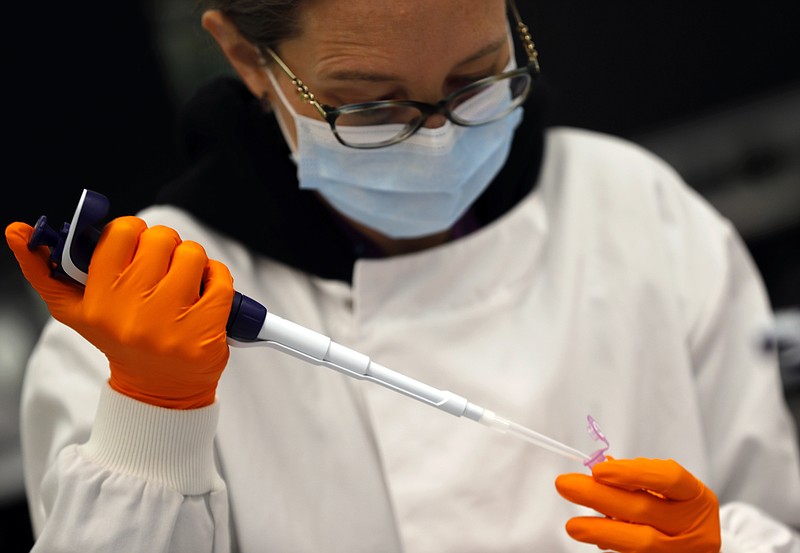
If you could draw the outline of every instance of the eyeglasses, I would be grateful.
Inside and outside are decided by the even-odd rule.
[[[337,140],[344,146],[361,149],[381,148],[401,142],[416,133],[432,115],[442,114],[455,124],[466,127],[484,125],[505,117],[525,101],[529,94],[533,80],[540,72],[537,52],[528,28],[522,21],[520,14],[513,0],[509,0],[508,4],[516,21],[516,28],[528,59],[527,66],[481,79],[453,92],[435,104],[406,100],[377,101],[344,105],[338,108],[320,103],[304,83],[297,77],[271,48],[264,49],[291,80],[302,101],[313,106],[330,127]]]

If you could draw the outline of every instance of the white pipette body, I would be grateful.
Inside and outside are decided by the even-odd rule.
[[[229,344],[240,347],[268,346],[284,352],[311,364],[327,367],[353,378],[370,381],[456,416],[469,418],[501,433],[513,435],[530,443],[566,457],[587,464],[593,457],[537,432],[498,416],[492,411],[472,403],[465,398],[446,390],[441,390],[373,362],[368,356],[334,342],[331,338],[268,312],[256,341],[242,342],[229,338]]]

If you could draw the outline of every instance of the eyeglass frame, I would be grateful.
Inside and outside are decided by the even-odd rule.
[[[312,105],[323,119],[329,124],[332,132],[336,138],[343,146],[359,149],[375,149],[389,146],[402,142],[417,132],[431,115],[442,114],[455,124],[462,126],[478,126],[490,123],[511,113],[478,123],[471,124],[455,118],[447,106],[453,98],[471,90],[479,88],[504,80],[527,74],[534,80],[540,73],[540,67],[538,59],[538,53],[528,28],[523,21],[514,0],[507,0],[507,4],[516,22],[516,29],[525,51],[528,62],[525,67],[489,76],[478,80],[449,94],[435,104],[411,100],[390,100],[356,103],[335,107],[320,103],[304,82],[294,74],[291,70],[271,47],[264,47],[265,51],[278,65],[296,89],[302,102]],[[351,112],[362,111],[366,109],[386,106],[401,106],[417,108],[423,116],[404,133],[398,134],[393,140],[378,144],[358,145],[345,142],[337,132],[335,121],[341,115]]]

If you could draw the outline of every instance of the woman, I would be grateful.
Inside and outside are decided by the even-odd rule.
[[[499,0],[214,1],[201,19],[240,77],[217,80],[200,91],[187,110],[186,137],[191,163],[148,210],[106,225],[83,290],[50,278],[44,250],[27,251],[31,227],[16,222],[6,235],[26,276],[54,314],[30,362],[25,383],[23,417],[26,480],[39,550],[115,551],[582,551],[594,546],[621,551],[788,551],[800,548],[800,482],[798,454],[775,363],[753,348],[752,337],[770,317],[763,287],[735,231],[659,160],[622,140],[572,129],[542,129],[536,50],[513,4]],[[227,348],[225,327],[235,286],[237,290],[261,301],[273,312],[326,335],[404,374],[458,394],[582,450],[593,448],[581,421],[591,413],[610,437],[613,458],[588,471],[580,465],[400,396],[264,348]]]

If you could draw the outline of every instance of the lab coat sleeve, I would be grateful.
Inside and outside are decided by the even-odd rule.
[[[768,298],[760,276],[743,242],[732,225],[721,217],[692,192],[688,191],[678,223],[684,232],[681,249],[684,253],[683,273],[675,277],[683,282],[686,323],[689,330],[689,349],[695,373],[698,406],[702,414],[709,466],[709,484],[720,500],[723,535],[723,551],[733,553],[740,551],[771,553],[800,552],[800,466],[796,428],[785,401],[776,358],[759,348],[759,337],[772,320]]]
[[[796,532],[784,524],[777,521],[762,511],[749,504],[734,502],[723,506],[720,511],[720,517],[722,529],[722,553],[800,553],[800,542]]]
[[[230,550],[227,490],[215,467],[213,444],[219,405],[193,410],[170,410],[143,403],[113,391],[108,385],[105,358],[67,327],[50,322],[31,358],[23,391],[22,432],[26,471],[26,485],[36,540],[33,551],[53,553],[70,551],[161,552],[183,551],[225,553]]]

